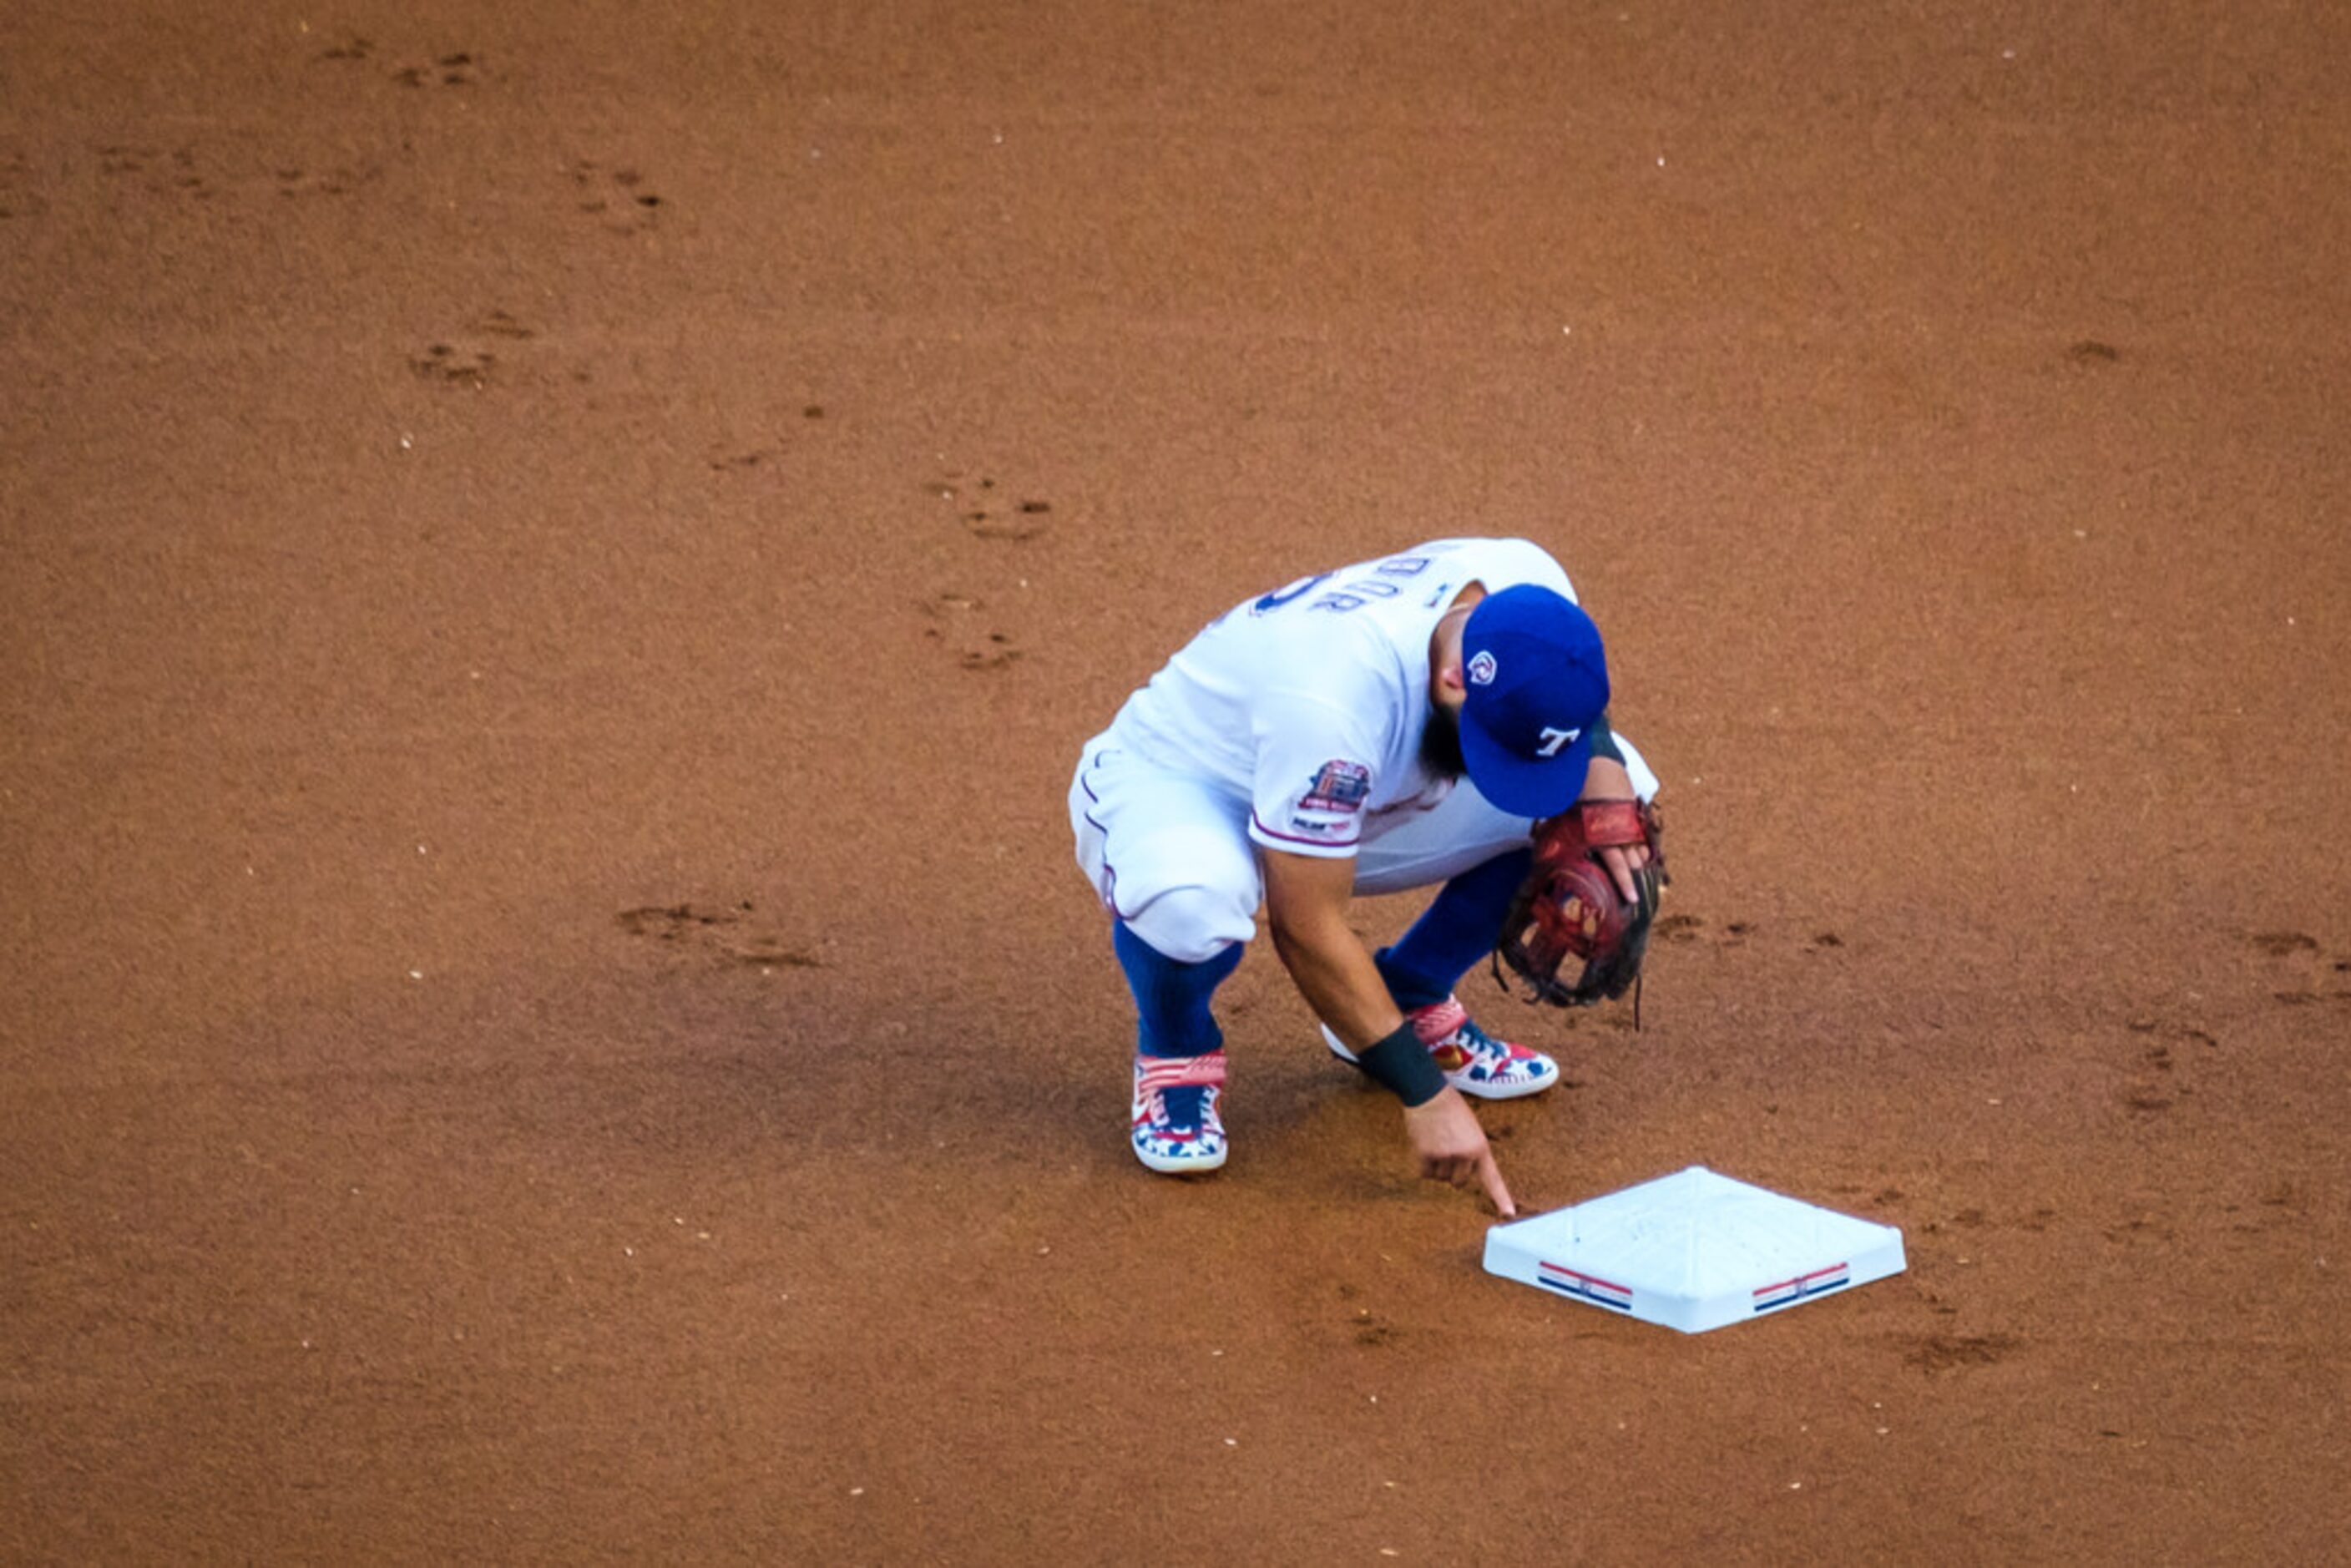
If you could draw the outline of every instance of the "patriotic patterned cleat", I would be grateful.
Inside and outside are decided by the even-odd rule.
[[[1228,1061],[1220,1050],[1190,1058],[1158,1058],[1138,1054],[1134,1063],[1132,1143],[1140,1163],[1156,1172],[1179,1175],[1203,1173],[1221,1168],[1227,1157],[1227,1141],[1218,1109]]]
[[[1443,1002],[1405,1011],[1405,1017],[1453,1087],[1464,1095],[1489,1100],[1512,1099],[1541,1092],[1559,1082],[1558,1063],[1549,1055],[1489,1036],[1471,1020],[1457,998],[1449,996]],[[1354,1062],[1356,1058],[1326,1026],[1322,1031],[1328,1049],[1343,1061]]]

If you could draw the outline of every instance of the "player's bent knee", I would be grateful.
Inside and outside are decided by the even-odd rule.
[[[1155,950],[1180,963],[1204,963],[1254,936],[1254,900],[1246,904],[1229,890],[1198,886],[1170,887],[1124,919],[1127,925]]]

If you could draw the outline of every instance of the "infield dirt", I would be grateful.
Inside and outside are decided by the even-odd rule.
[[[0,987],[0,1555],[12,1561],[1511,1562],[2322,1562],[2346,1542],[2351,557],[2346,539],[2351,13],[2325,4],[2091,6],[983,5],[189,5],[18,3],[0,16],[0,822],[8,983]],[[1483,1113],[1522,1205],[1547,1209],[1694,1163],[1904,1228],[1910,1272],[1789,1315],[1692,1341],[1484,1277],[1479,1207],[1409,1176],[1393,1108],[1331,1061],[1269,949],[1227,988],[1232,1164],[1196,1185],[1149,1176],[1124,1146],[1130,1013],[1062,814],[1078,745],[1202,621],[1300,572],[1456,533],[1528,534],[1554,550],[1610,637],[1619,720],[1663,772],[1675,878],[1637,1037],[1625,1013],[1529,1013],[1472,981],[1472,1009],[1562,1058],[1563,1090]],[[1376,940],[1413,905],[1364,904]]]

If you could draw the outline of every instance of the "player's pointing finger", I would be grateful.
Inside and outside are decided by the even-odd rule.
[[[1515,1205],[1499,1173],[1498,1165],[1489,1148],[1479,1160],[1479,1175],[1483,1183],[1487,1195],[1502,1218],[1509,1219],[1517,1218]]]

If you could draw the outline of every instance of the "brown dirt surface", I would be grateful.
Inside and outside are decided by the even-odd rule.
[[[115,4],[0,7],[0,821],[8,984],[0,989],[0,1557],[14,1562],[2319,1562],[2344,1543],[2351,1011],[2351,553],[2346,550],[2351,12],[2316,0],[2112,5],[1037,5]],[[1479,1207],[1408,1175],[1392,1107],[1329,1061],[1269,951],[1230,983],[1232,1166],[1189,1185],[1144,1174],[1123,1145],[1131,1016],[1062,815],[1076,747],[1206,617],[1303,570],[1459,532],[1531,534],[1561,556],[1611,637],[1620,720],[1667,776],[1676,879],[1637,1038],[1623,1014],[1510,1014],[1481,977],[1466,999],[1563,1059],[1568,1088],[1486,1113],[1520,1200],[1548,1209],[1694,1163],[1904,1228],[1909,1272],[1757,1323],[1689,1339],[1484,1276]]]

